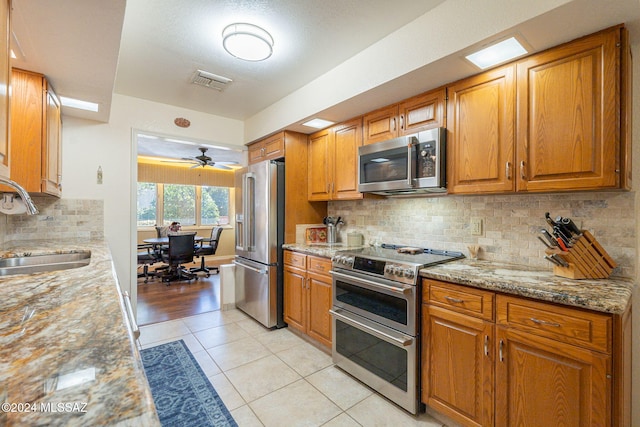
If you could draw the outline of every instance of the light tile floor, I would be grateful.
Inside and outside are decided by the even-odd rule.
[[[409,426],[438,427],[443,425],[425,413],[415,417],[397,407],[333,365],[329,355],[297,336],[288,329],[268,330],[239,310],[209,312],[191,317],[159,323],[141,327],[140,344],[144,348],[180,339],[185,342],[238,424],[243,426]]]

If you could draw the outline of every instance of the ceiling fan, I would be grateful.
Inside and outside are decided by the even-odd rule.
[[[197,156],[189,157],[184,157],[180,160],[166,160],[163,162],[178,163],[189,163],[194,165],[190,168],[203,167],[210,166],[215,168],[227,170],[234,170],[226,165],[231,164],[237,164],[237,162],[214,162],[211,157],[206,155],[208,148],[202,147],[197,148],[201,151],[201,155]]]

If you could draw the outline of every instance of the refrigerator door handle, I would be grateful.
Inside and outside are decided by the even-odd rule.
[[[255,251],[255,174],[250,172],[245,174],[243,178],[243,198],[244,230],[244,239],[243,246],[246,251]]]
[[[236,259],[234,262],[235,262],[235,264],[243,268],[245,268],[258,273],[261,274],[265,274],[268,272],[266,268],[261,269],[250,266],[241,262]]]

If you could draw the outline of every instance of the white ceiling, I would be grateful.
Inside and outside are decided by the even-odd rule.
[[[63,114],[108,122],[112,93],[116,93],[240,120],[251,118],[326,73],[340,69],[340,64],[441,4],[444,0],[97,0],[13,0],[13,27],[19,46],[13,42],[19,56],[12,65],[46,74],[58,94],[100,103],[101,111],[95,114],[63,107]],[[522,34],[536,51],[618,23],[626,22],[633,39],[639,38],[640,0],[568,0],[564,6],[524,22],[509,30]],[[458,52],[321,111],[328,118],[344,120],[417,93],[416,88],[427,89],[478,72],[461,61]],[[273,56],[264,62],[247,62],[231,57],[221,47],[221,33],[224,26],[235,21],[255,23],[270,31],[275,41]],[[190,80],[197,68],[230,78],[234,81],[222,92],[191,84]],[[457,26],[454,15],[450,18],[452,35],[466,30]],[[288,129],[303,131],[297,123],[289,123]]]

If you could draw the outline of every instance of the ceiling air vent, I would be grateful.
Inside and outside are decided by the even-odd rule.
[[[201,70],[197,70],[193,77],[191,81],[194,84],[202,86],[220,91],[223,91],[232,81],[231,79]]]

